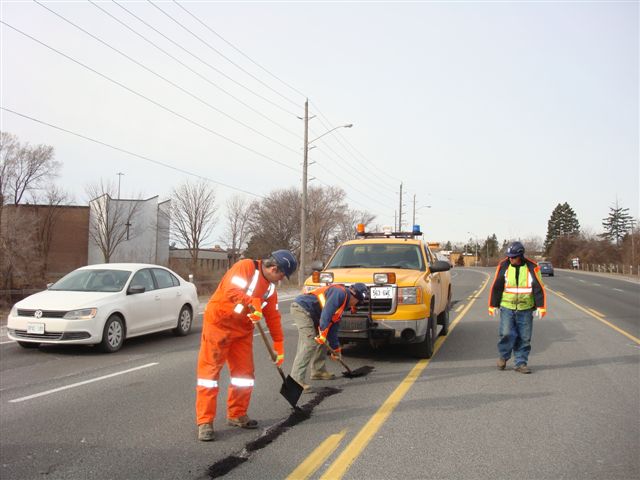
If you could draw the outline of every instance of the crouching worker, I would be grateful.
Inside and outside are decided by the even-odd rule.
[[[264,317],[272,338],[277,357],[276,364],[281,365],[284,360],[284,341],[275,288],[275,283],[292,274],[297,269],[297,260],[288,250],[277,250],[269,258],[259,261],[247,259],[235,263],[224,276],[208,303],[204,313],[201,343],[198,359],[196,398],[196,419],[198,427],[198,440],[209,441],[214,439],[213,421],[216,415],[219,376],[224,364],[228,363],[230,379],[227,404],[227,424],[243,428],[257,428],[257,421],[248,417],[247,413],[254,384],[253,340],[254,324]]]
[[[323,344],[327,343],[337,355],[342,355],[338,337],[339,323],[346,307],[355,312],[356,305],[365,301],[367,297],[367,286],[362,283],[356,283],[348,287],[338,284],[318,288],[309,293],[297,296],[291,305],[291,311],[298,330],[298,341],[297,350],[290,376],[299,383],[308,391],[311,387],[304,382],[310,362],[311,364],[311,380],[331,380],[336,377],[326,369],[326,354]],[[339,359],[332,355],[333,360]]]

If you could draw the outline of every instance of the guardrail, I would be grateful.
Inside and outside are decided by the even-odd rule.
[[[581,264],[579,268],[569,267],[572,270],[578,270],[590,272],[618,274],[636,276],[640,277],[640,265],[609,264]]]

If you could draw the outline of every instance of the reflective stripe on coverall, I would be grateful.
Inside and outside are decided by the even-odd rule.
[[[225,363],[228,363],[231,378],[228,393],[227,418],[237,418],[247,414],[254,384],[253,341],[254,326],[247,316],[252,298],[262,298],[263,315],[274,342],[283,342],[283,336],[275,286],[261,274],[261,263],[248,259],[237,262],[224,276],[208,303],[204,312],[202,336],[197,369],[196,406],[196,420],[198,425],[213,422],[216,412],[219,374]]]

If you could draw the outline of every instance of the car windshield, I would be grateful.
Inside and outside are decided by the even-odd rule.
[[[539,265],[544,267],[548,267],[552,265],[551,264],[547,262],[540,262]]]
[[[100,269],[86,269],[82,270],[76,270],[70,273],[52,285],[48,290],[63,291],[107,292],[116,292],[122,290],[131,274],[131,271]]]
[[[412,244],[406,244],[392,243],[388,244],[377,243],[373,244],[358,244],[344,245],[338,250],[329,263],[326,268],[395,268],[417,270],[425,270],[425,263],[421,252],[419,246]]]

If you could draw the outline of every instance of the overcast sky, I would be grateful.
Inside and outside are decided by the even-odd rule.
[[[582,227],[596,234],[616,200],[636,218],[639,210],[639,2],[493,2],[331,3],[95,2],[43,2],[54,14],[35,2],[1,1],[1,130],[13,133],[23,142],[52,145],[63,166],[57,183],[74,197],[77,204],[86,204],[85,185],[102,179],[117,182],[121,171],[121,195],[168,198],[174,186],[197,175],[215,181],[219,204],[238,192],[255,200],[275,189],[301,186],[304,99],[310,100],[310,141],[336,126],[353,123],[353,129],[340,128],[312,143],[309,172],[310,185],[336,185],[345,189],[350,207],[377,214],[376,223],[393,225],[403,182],[403,224],[411,224],[415,195],[417,219],[429,241],[462,241],[495,233],[499,240],[545,236],[550,213],[558,203],[570,203]],[[12,113],[7,109],[147,158],[126,154]]]

